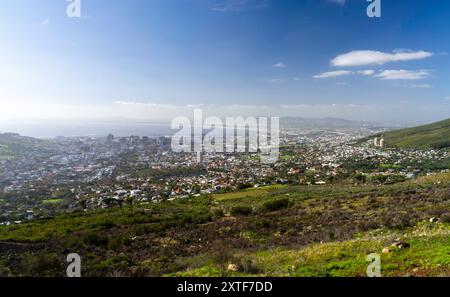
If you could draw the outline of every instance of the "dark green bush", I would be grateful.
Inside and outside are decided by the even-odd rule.
[[[53,253],[44,253],[37,255],[27,254],[22,258],[21,265],[23,269],[26,276],[34,276],[32,277],[41,276],[58,275],[59,271],[63,271],[63,259],[57,255]]]
[[[261,272],[261,269],[257,266],[255,262],[250,259],[240,259],[238,267],[239,265],[240,271],[241,271],[248,274],[257,274]]]
[[[266,219],[258,219],[254,221],[255,228],[270,228],[274,226],[276,226],[276,222],[272,221],[274,220]]]
[[[224,210],[221,208],[215,207],[217,208],[212,208],[211,211],[214,217],[216,218],[220,218],[225,216]]]
[[[99,221],[98,226],[103,228],[105,229],[109,229],[115,227],[116,225],[113,221],[109,220],[105,220],[107,221],[100,222]]]
[[[236,206],[231,208],[230,212],[232,216],[246,216],[250,215],[253,211],[251,207],[243,206]]]
[[[132,261],[125,255],[119,255],[107,259],[103,261],[96,265],[95,266],[96,269],[102,271],[108,270],[113,271],[111,270],[125,269],[132,265]]]
[[[262,206],[262,210],[266,212],[278,211],[276,210],[278,210],[287,208],[291,206],[291,204],[290,200],[286,198],[282,198],[282,199],[273,200],[265,202]]]
[[[110,237],[108,241],[108,249],[116,251],[120,249],[120,248],[124,246],[128,246],[131,244],[131,240],[127,237],[119,235],[114,235]]]
[[[244,183],[246,184],[239,184],[237,188],[239,190],[243,190],[248,189],[253,187],[253,185],[248,183]]]
[[[87,245],[97,246],[98,247],[103,246],[107,246],[108,242],[108,238],[104,236],[98,235],[97,233],[91,232],[86,234],[85,234],[83,238],[83,242]]]
[[[150,225],[138,225],[134,227],[134,232],[136,236],[140,236],[156,232],[158,231],[157,224],[152,224]]]
[[[450,223],[450,213],[444,213],[443,215],[442,213],[441,220],[445,223]]]

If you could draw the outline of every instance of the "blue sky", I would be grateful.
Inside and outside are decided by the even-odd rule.
[[[1,0],[0,5],[0,104],[0,115],[3,119],[24,118],[128,118],[160,121],[187,112],[194,106],[203,107],[208,113],[220,116],[226,114],[271,115],[310,117],[342,117],[361,120],[376,120],[409,123],[427,122],[450,117],[450,0],[382,0],[382,19],[371,19],[366,16],[367,1],[360,0],[81,0],[81,18],[68,18],[66,14],[67,1],[63,0]]]

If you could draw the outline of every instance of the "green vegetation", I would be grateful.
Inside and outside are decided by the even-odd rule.
[[[42,203],[45,204],[58,204],[64,201],[63,199],[46,199],[48,200],[43,200]]]
[[[382,255],[382,273],[387,276],[450,276],[450,201],[449,197],[450,173],[418,178],[413,181],[380,186],[373,185],[357,186],[339,185],[317,186],[278,186],[249,189],[238,192],[156,203],[150,203],[98,211],[67,214],[44,220],[0,228],[0,275],[47,276],[64,276],[67,252],[78,252],[83,258],[83,276],[256,276],[364,276],[367,267],[366,256],[371,253],[381,253],[382,249],[398,238],[409,243],[410,247]]]
[[[10,150],[9,149],[7,145],[0,144],[0,161],[2,160],[6,160],[10,158],[11,156]]]
[[[289,199],[285,198],[281,198],[281,199],[267,201],[262,205],[262,209],[267,212],[271,212],[286,208],[291,205]]]
[[[230,213],[233,216],[245,216],[250,215],[253,211],[251,207],[243,206],[235,206],[237,207],[232,207]]]
[[[386,143],[388,145],[400,147],[430,148],[442,149],[443,148],[450,148],[450,119],[427,125],[406,129],[389,132],[384,134]]]
[[[119,226],[123,228],[128,227],[136,227],[134,231],[141,233],[163,231],[168,228],[190,224],[202,223],[210,220],[212,216],[208,208],[209,202],[209,198],[199,198],[194,203],[190,203],[190,200],[182,200],[157,204],[142,205],[138,211],[132,211],[129,209],[121,210],[117,208],[107,211],[101,211],[82,213],[64,214],[48,220],[38,220],[27,224],[4,227],[0,227],[0,240],[4,240],[19,242],[39,242],[59,238],[79,232],[86,234],[99,231],[107,231]]]
[[[380,168],[383,169],[401,169],[402,167],[401,165],[395,164],[380,164]]]
[[[426,224],[419,224],[404,235],[402,240],[407,240],[411,247],[406,249],[399,249],[387,254],[380,253],[386,244],[394,235],[402,235],[387,232],[385,236],[379,236],[372,239],[366,237],[342,242],[315,244],[300,249],[280,248],[245,253],[235,252],[231,257],[239,267],[238,271],[227,272],[229,276],[267,276],[278,277],[282,276],[301,277],[332,277],[365,276],[368,264],[367,255],[377,253],[381,255],[381,268],[383,276],[404,276],[408,275],[425,276],[448,276],[450,272],[450,226],[441,224],[432,225]],[[221,272],[214,263],[209,263],[200,267],[169,275],[170,276],[222,276]],[[250,265],[244,263],[251,263],[252,270],[247,269]]]
[[[9,133],[0,133],[0,156],[17,156],[15,155],[25,154],[30,151],[31,148],[41,147],[44,151],[49,142],[43,140],[36,139],[34,138],[21,136],[17,134]]]
[[[278,189],[283,188],[283,186],[276,185],[274,186],[270,186],[258,188],[253,188],[247,189],[243,191],[226,193],[214,195],[215,200],[220,201],[236,199],[249,198],[253,198],[264,197],[270,192],[274,191]]]

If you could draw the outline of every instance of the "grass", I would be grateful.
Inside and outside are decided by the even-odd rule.
[[[57,255],[62,259],[67,250],[78,252],[83,258],[85,276],[125,275],[130,276],[216,276],[220,275],[241,276],[364,276],[367,265],[366,256],[371,253],[380,253],[389,240],[400,238],[411,244],[411,248],[382,256],[382,269],[385,276],[399,276],[407,274],[432,276],[449,275],[450,246],[448,185],[450,178],[449,173],[425,177],[413,181],[386,186],[356,186],[338,185],[316,186],[273,186],[249,189],[238,192],[212,195],[166,202],[135,205],[133,209],[127,208],[65,214],[46,220],[38,220],[25,224],[0,227],[0,246],[11,258],[0,254],[0,263],[4,262],[14,275],[54,275],[55,270],[51,263],[40,264],[47,254]],[[226,265],[236,263],[242,268],[235,272],[226,271]],[[26,268],[30,260],[42,271],[32,271]],[[431,217],[439,218],[439,223],[427,223]]]
[[[53,204],[59,204],[63,202],[65,200],[63,199],[46,199],[48,200],[43,200],[42,203],[45,204],[49,205],[50,203],[50,205]]]
[[[401,165],[391,164],[380,164],[380,168],[385,169],[400,169],[401,167]]]
[[[211,216],[209,209],[209,198],[199,198],[196,203],[190,204],[188,200],[182,200],[158,204],[142,205],[140,211],[132,211],[128,208],[123,211],[117,208],[109,210],[81,213],[77,213],[60,215],[49,220],[38,220],[26,224],[4,227],[0,227],[0,240],[6,241],[25,242],[41,242],[52,239],[59,238],[72,234],[74,232],[85,232],[107,230],[119,225],[123,227],[138,225],[146,225],[149,230],[161,230],[191,222],[204,222],[209,220]]]
[[[408,236],[401,238],[411,244],[410,248],[395,251],[388,254],[381,254],[382,250],[391,237],[387,236],[372,239],[364,238],[341,242],[315,244],[299,249],[278,248],[247,253],[237,252],[235,256],[245,263],[252,263],[258,273],[249,273],[245,271],[227,272],[229,276],[262,276],[281,277],[285,276],[298,277],[344,277],[365,276],[368,264],[367,259],[368,254],[377,253],[381,255],[381,267],[383,276],[403,276],[407,275],[448,276],[450,272],[450,225],[437,225],[429,229],[428,235],[416,236]],[[167,275],[174,276],[190,277],[201,276],[219,276],[224,273],[213,263],[206,263],[205,265],[181,272]],[[437,234],[433,233],[434,228],[441,230]]]
[[[248,198],[256,198],[265,196],[269,193],[265,190],[256,190],[250,189],[252,190],[247,190],[239,192],[234,192],[214,195],[214,199],[218,201],[234,200]]]
[[[268,186],[257,188],[253,188],[247,189],[243,191],[226,193],[220,194],[216,194],[213,196],[214,200],[219,201],[233,200],[247,198],[257,198],[264,197],[278,189],[282,189],[287,187],[286,186],[278,185],[274,185],[272,186]]]
[[[446,148],[450,147],[450,119],[447,120],[427,125],[411,128],[394,131],[385,133],[386,144],[399,147],[432,148]]]
[[[443,173],[441,174],[435,174],[433,175],[420,177],[415,180],[414,179],[414,183],[421,184],[437,184],[441,183],[446,184],[450,183],[450,173]]]

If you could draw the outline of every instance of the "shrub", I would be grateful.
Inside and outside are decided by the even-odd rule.
[[[110,229],[116,226],[116,224],[114,222],[110,220],[105,220],[107,221],[100,222],[99,221],[98,226],[105,229]]]
[[[62,266],[63,261],[56,254],[52,253],[42,253],[44,254],[34,255],[28,254],[22,259],[21,264],[24,269],[26,276],[40,276],[57,275],[58,271],[62,271],[63,264]]]
[[[259,219],[254,222],[255,226],[255,228],[270,228],[277,225],[273,220],[267,219]]]
[[[231,248],[228,242],[222,239],[220,239],[212,243],[212,259],[219,269],[220,273],[222,277],[227,276],[228,272],[227,267],[234,259],[233,255],[231,251]]]
[[[291,204],[290,200],[286,198],[282,198],[282,199],[273,200],[265,202],[262,206],[262,210],[268,212],[276,211],[282,209],[287,208],[291,206]]]
[[[211,211],[214,217],[216,218],[220,218],[225,216],[225,214],[223,209],[218,207],[215,207],[211,209]]]
[[[253,187],[251,184],[247,183],[243,184],[239,184],[237,188],[239,190],[243,190],[248,189]]]
[[[253,211],[251,207],[245,206],[235,206],[237,207],[232,207],[230,212],[232,216],[246,216],[250,215]]]
[[[103,261],[96,265],[95,264],[95,268],[102,271],[109,270],[114,270],[125,269],[129,267],[132,263],[130,259],[125,255],[119,255],[107,259]]]
[[[110,237],[108,241],[108,249],[113,250],[115,251],[119,249],[123,246],[128,246],[131,244],[131,240],[127,237],[126,237],[119,235],[114,235]]]
[[[442,221],[445,223],[450,223],[450,213],[444,213],[441,217]]]
[[[155,232],[156,230],[156,228],[151,225],[139,225],[134,227],[134,232],[136,236],[140,236]]]
[[[261,272],[261,270],[255,263],[255,262],[250,259],[243,259],[239,261],[240,272],[241,271],[248,274],[257,274]]]
[[[87,234],[83,237],[83,239],[84,243],[89,246],[90,245],[99,247],[102,246],[106,246],[108,243],[108,238],[103,236],[98,235],[97,233],[91,232]]]

